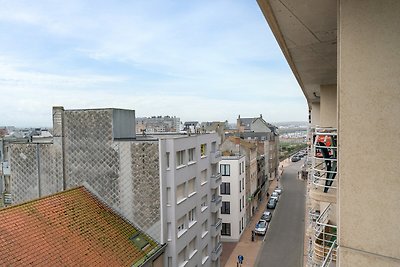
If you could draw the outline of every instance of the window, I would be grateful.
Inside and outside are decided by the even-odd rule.
[[[206,245],[202,251],[202,264],[204,264],[208,259],[209,258],[208,253],[208,245]]]
[[[171,241],[172,239],[172,227],[170,222],[168,222],[167,225],[167,235],[168,241]]]
[[[242,178],[242,190],[244,190],[244,178]]]
[[[221,164],[220,167],[220,172],[222,176],[230,176],[230,165],[228,164]]]
[[[166,168],[169,169],[170,167],[170,153],[168,152],[166,152]]]
[[[184,247],[181,252],[178,253],[178,257],[177,258],[178,262],[178,266],[184,266],[187,260],[186,259],[186,247]]]
[[[242,196],[242,207],[243,209],[245,204],[244,197],[245,196]]]
[[[242,162],[242,173],[244,173],[244,162]]]
[[[241,180],[239,180],[239,192],[241,192],[242,191]]]
[[[185,190],[185,183],[183,183],[179,185],[178,186],[176,189],[176,196],[177,202],[178,204],[184,200],[186,199]]]
[[[220,194],[225,195],[230,195],[230,183],[226,182],[222,182],[220,186]]]
[[[196,178],[195,177],[191,179],[188,182],[188,196],[191,196],[196,192],[195,187],[195,180]]]
[[[240,213],[242,209],[242,199],[238,199],[240,200],[239,206],[240,208]]]
[[[205,235],[206,236],[208,232],[208,220],[205,220],[202,225],[202,237],[203,239]]]
[[[185,151],[183,150],[176,152],[176,165],[177,167],[182,166],[185,164],[184,161],[184,157]]]
[[[230,214],[230,202],[228,201],[222,201],[221,214]]]
[[[242,231],[244,228],[244,218],[242,216],[241,220],[242,224]]]
[[[222,223],[221,235],[226,236],[231,236],[231,224],[229,223]]]
[[[189,260],[197,251],[196,248],[196,237],[195,237],[189,242],[188,247]]]
[[[190,227],[196,223],[196,208],[195,208],[191,210],[190,210],[188,214],[188,218],[189,224],[188,222],[189,227]]]
[[[201,156],[201,157],[205,157],[207,152],[207,144],[201,144],[200,148]]]
[[[241,171],[241,167],[242,163],[240,161],[239,166],[239,176],[242,172]]]
[[[167,205],[171,205],[171,188],[169,187],[166,188],[167,200]]]
[[[192,148],[188,150],[188,161],[190,162],[194,162],[195,160],[195,148]]]
[[[202,213],[205,209],[207,209],[208,206],[207,201],[207,195],[206,195],[202,197],[201,202],[201,209]]]
[[[185,217],[185,216],[181,217],[177,222],[177,233],[178,239],[185,231],[186,233]]]
[[[206,183],[207,181],[207,169],[206,169],[202,171],[201,172],[201,183],[202,185]]]

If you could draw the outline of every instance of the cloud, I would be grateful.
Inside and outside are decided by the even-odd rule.
[[[116,2],[71,0],[64,3],[43,0],[33,3],[26,1],[1,1],[0,20],[6,37],[0,43],[0,88],[4,105],[0,110],[4,115],[0,124],[31,125],[50,125],[52,105],[63,105],[68,108],[111,107],[134,108],[139,113],[147,116],[167,114],[179,116],[188,120],[214,120],[235,119],[238,114],[270,115],[272,121],[287,120],[305,120],[307,116],[306,102],[256,3],[223,1],[120,1]]]

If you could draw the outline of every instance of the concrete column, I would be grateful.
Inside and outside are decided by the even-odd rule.
[[[320,103],[312,103],[311,106],[311,126],[314,127],[319,125],[320,123]]]
[[[322,85],[320,88],[320,126],[323,127],[330,127],[337,128],[337,86],[336,84],[334,85]]]
[[[339,193],[338,198],[339,210],[339,263],[341,267],[354,266],[400,266],[400,234],[399,230],[400,206],[400,176],[399,159],[400,143],[399,139],[400,127],[400,49],[400,1],[391,0],[368,0],[364,1],[339,1],[339,59],[338,63],[339,99],[338,113],[339,119]]]

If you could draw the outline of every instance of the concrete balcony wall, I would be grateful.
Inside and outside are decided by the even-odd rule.
[[[210,152],[210,163],[213,164],[217,164],[221,159],[221,152],[217,150],[218,151]]]
[[[378,1],[369,0],[365,1],[339,1],[339,58],[338,62],[339,114],[339,144],[340,152],[339,173],[340,177],[339,192],[339,263],[341,267],[354,266],[400,266],[400,238],[398,228],[400,213],[399,205],[400,177],[399,159],[400,143],[398,137],[400,130],[399,116],[400,112],[400,63],[400,36],[399,32],[400,18],[400,2],[386,0]],[[371,214],[372,202],[377,208]]]
[[[212,174],[210,178],[210,185],[211,189],[216,189],[221,185],[222,181],[221,174],[219,173],[215,173],[217,174]]]
[[[217,261],[219,258],[222,252],[222,243],[218,243],[214,249],[213,250],[211,256],[212,261]]]
[[[334,85],[324,85],[320,87],[320,122],[319,126],[324,127],[330,127],[337,128],[337,86],[336,84]]]
[[[219,196],[215,197],[215,198],[211,200],[210,205],[210,212],[214,213],[219,211],[222,206],[222,197],[220,196]]]
[[[211,236],[214,237],[218,235],[219,234],[220,234],[222,227],[222,219],[217,219],[219,220],[215,223],[217,224],[212,224],[211,227]]]

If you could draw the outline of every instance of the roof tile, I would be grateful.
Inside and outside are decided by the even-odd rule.
[[[0,210],[0,249],[2,253],[0,260],[0,266],[24,266],[28,265],[43,266],[130,266],[160,248],[159,244],[116,213],[83,187],[80,187],[22,204],[6,208]],[[134,234],[138,234],[149,243],[142,250],[130,239]]]

